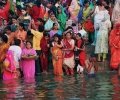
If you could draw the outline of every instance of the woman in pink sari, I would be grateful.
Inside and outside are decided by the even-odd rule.
[[[35,64],[36,52],[32,47],[32,43],[28,41],[26,43],[26,48],[23,49],[22,54],[22,66],[23,74],[25,79],[34,78],[35,74]]]
[[[4,67],[3,74],[3,80],[9,80],[17,78],[17,73],[15,65],[15,60],[14,59],[13,52],[9,50],[6,55],[6,57],[3,63]]]
[[[74,73],[74,68],[75,64],[74,57],[74,52],[75,42],[72,38],[72,34],[71,31],[69,31],[65,33],[65,36],[62,42],[63,46],[64,59],[63,60],[63,65],[68,76],[69,75],[73,75]]]

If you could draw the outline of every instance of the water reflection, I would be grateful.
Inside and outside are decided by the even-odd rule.
[[[51,74],[47,75],[42,75],[36,78],[36,80],[32,79],[28,79],[22,80],[24,79],[19,80],[3,81],[1,85],[0,83],[0,100],[120,100],[120,80],[117,75],[116,73],[99,73],[101,74],[97,74],[96,77],[92,78],[88,78],[86,75],[81,77],[80,75],[70,76],[55,76]]]
[[[0,96],[0,97],[3,96],[4,97],[3,100],[7,100],[11,99],[9,100],[17,98],[19,93],[21,92],[19,92],[19,88],[20,84],[19,86],[19,81],[15,80],[10,80],[8,81],[3,81],[3,85],[2,88],[3,86],[2,90],[4,91],[4,94]],[[1,92],[2,92],[2,91],[1,90]],[[20,96],[19,97],[20,99]]]
[[[61,76],[55,76],[54,78],[55,82],[57,82],[56,88],[54,89],[54,93],[56,94],[54,94],[57,99],[60,100],[64,100],[65,99],[64,96],[65,98],[64,93],[64,89],[62,85],[63,79],[63,77]]]
[[[113,91],[112,100],[120,100],[120,80],[119,80],[117,75],[112,75],[111,80],[113,87]]]

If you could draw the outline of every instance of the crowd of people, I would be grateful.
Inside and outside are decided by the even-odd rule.
[[[13,79],[22,77],[27,78],[35,78],[35,75],[39,75],[42,73],[47,74],[49,70],[47,68],[53,66],[53,71],[54,75],[61,76],[65,74],[68,75],[74,75],[75,72],[78,72],[80,74],[84,74],[84,70],[89,75],[95,75],[95,74],[99,68],[95,66],[95,62],[105,62],[110,54],[110,68],[118,71],[120,76],[120,15],[120,0],[115,0],[117,1],[111,0],[35,0],[37,1],[31,0],[2,0],[0,3],[0,69],[1,75],[3,80]],[[94,54],[86,53],[86,45],[91,45],[90,48],[95,47]]]

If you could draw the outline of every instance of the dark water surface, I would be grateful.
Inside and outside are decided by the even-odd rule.
[[[0,100],[120,100],[120,78],[118,78],[117,74],[112,72],[106,72],[108,73],[103,73],[97,74],[95,78],[89,78],[85,75],[84,77],[80,77],[79,75],[70,76],[56,77],[54,75],[50,74],[46,75],[42,75],[36,78],[36,81],[32,80],[25,80],[9,81],[3,82],[2,80],[0,83]]]

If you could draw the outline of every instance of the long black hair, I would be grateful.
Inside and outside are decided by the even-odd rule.
[[[19,23],[19,27],[20,26],[24,29],[22,30],[26,30],[25,27],[24,23],[20,22],[22,23]]]

